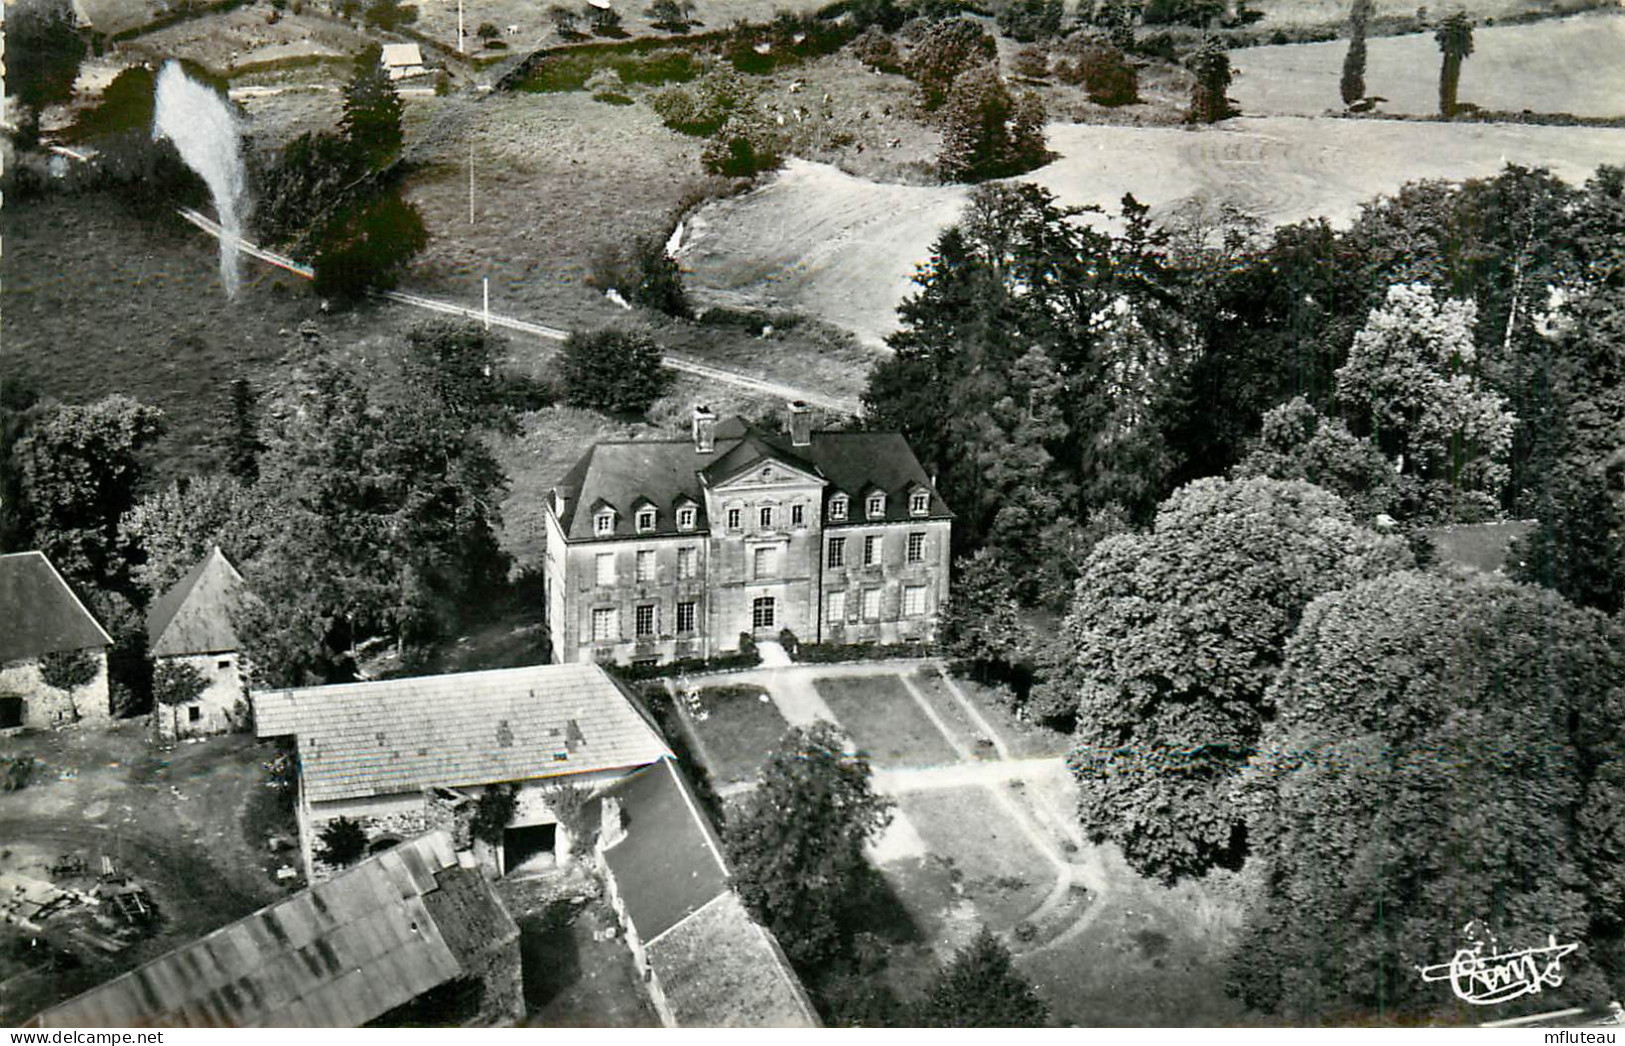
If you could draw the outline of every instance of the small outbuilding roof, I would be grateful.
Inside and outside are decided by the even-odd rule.
[[[401,68],[423,65],[423,60],[418,44],[413,43],[405,44],[386,44],[382,46],[382,64],[387,68]]]
[[[417,791],[429,787],[464,787],[644,766],[670,753],[653,725],[600,666],[587,664],[561,664],[254,693],[252,702],[259,737],[296,736],[305,796],[315,802]]]
[[[42,552],[30,551],[0,556],[0,633],[0,665],[39,658],[49,654],[109,646],[113,642]]]
[[[479,955],[518,938],[518,928],[478,869],[460,867],[447,832],[435,831],[367,859],[332,878],[271,905],[36,1016],[33,1024],[51,1027],[357,1027],[454,978],[479,973]]]
[[[217,545],[184,577],[153,603],[147,618],[149,651],[155,657],[236,651],[240,647],[230,616],[247,595],[242,577]]]

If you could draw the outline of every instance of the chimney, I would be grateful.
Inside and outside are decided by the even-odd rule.
[[[568,497],[562,488],[553,488],[554,509],[556,517],[562,521],[568,506]]]
[[[625,830],[622,805],[619,798],[607,796],[601,800],[601,813],[598,845],[602,849],[611,848],[624,838]]]
[[[714,448],[714,436],[716,416],[708,406],[695,406],[692,417],[692,436],[696,451],[700,453],[711,453]]]
[[[803,401],[797,400],[790,403],[788,409],[788,430],[792,446],[805,447],[810,445],[811,431],[811,408]]]

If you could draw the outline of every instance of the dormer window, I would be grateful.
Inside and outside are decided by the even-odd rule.
[[[685,506],[677,510],[677,525],[680,530],[692,530],[695,525],[695,509],[691,506]]]
[[[866,512],[869,519],[883,516],[885,512],[885,495],[880,493],[869,494],[866,503]]]
[[[830,503],[830,519],[836,521],[843,521],[847,519],[848,511],[848,498],[844,495],[840,495],[832,499]]]
[[[922,490],[918,490],[912,493],[910,503],[910,511],[912,515],[924,515],[928,513],[930,499],[929,492]]]
[[[636,523],[637,529],[641,532],[654,531],[656,524],[656,512],[651,509],[645,509],[638,512],[636,518]]]
[[[594,518],[594,533],[598,536],[605,536],[610,535],[614,532],[615,518],[613,510],[605,509],[597,513]]]

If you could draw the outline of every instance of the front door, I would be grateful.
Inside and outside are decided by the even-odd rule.
[[[771,596],[754,598],[752,608],[752,623],[753,631],[757,633],[771,633],[776,634],[776,598]]]

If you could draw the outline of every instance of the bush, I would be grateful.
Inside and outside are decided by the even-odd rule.
[[[687,317],[690,311],[678,264],[665,251],[665,238],[651,236],[634,239],[626,248],[602,247],[592,257],[588,283],[600,291],[616,290],[627,300],[672,316]]]
[[[927,642],[905,642],[893,644],[884,644],[869,642],[846,644],[828,642],[814,643],[798,643],[791,655],[796,662],[810,663],[836,663],[854,661],[884,660],[898,658],[922,658],[934,656],[938,652],[935,644]]]
[[[1041,46],[1029,45],[1019,51],[1013,64],[1013,70],[1016,75],[1030,80],[1042,80],[1050,74],[1049,53]]]
[[[1093,103],[1110,107],[1138,103],[1138,69],[1122,51],[1111,47],[1089,48],[1079,59],[1077,67],[1079,77]]]
[[[358,297],[369,291],[391,289],[412,259],[427,245],[428,235],[418,210],[396,192],[388,192],[373,200],[341,208],[313,237],[314,286],[318,294]]]
[[[636,103],[634,99],[624,94],[611,91],[602,91],[592,95],[593,100],[603,103],[618,106],[630,106]]]
[[[939,157],[939,174],[947,182],[975,181],[1018,174],[1041,165],[1048,156],[1043,131],[1045,115],[1041,100],[1032,91],[1014,99],[991,65],[969,69],[956,80],[946,104],[942,108],[942,139]]]
[[[9,759],[0,759],[0,791],[9,792],[21,791],[28,784],[33,770],[34,760],[31,756],[24,755]]]
[[[324,824],[318,835],[320,845],[316,856],[328,865],[341,868],[350,866],[360,859],[366,851],[367,839],[364,829],[355,821],[342,816]]]
[[[605,665],[606,669],[616,676],[627,681],[637,681],[693,674],[703,674],[754,668],[760,666],[761,660],[754,641],[745,637],[749,644],[748,650],[743,648],[735,653],[718,655],[711,658],[682,658],[659,664],[645,665]]]
[[[921,104],[928,111],[933,111],[945,103],[953,84],[962,73],[978,65],[997,62],[997,47],[993,37],[975,23],[957,19],[933,24],[915,47],[908,65],[908,73],[918,84]]]
[[[871,26],[854,39],[850,45],[855,57],[865,65],[879,72],[895,74],[903,72],[903,63],[895,44],[890,35],[878,26]]]
[[[98,659],[86,650],[47,653],[41,660],[39,670],[42,681],[48,686],[65,691],[75,690],[94,681],[100,670]]]
[[[569,835],[571,854],[576,857],[584,857],[592,852],[597,835],[596,825],[589,813],[589,795],[585,790],[568,782],[564,782],[550,788],[547,794],[548,806]]]
[[[1064,9],[1061,0],[1009,0],[1008,4],[998,14],[997,23],[1001,33],[1017,41],[1026,42],[1051,38],[1060,34],[1064,17]]]
[[[562,383],[567,404],[616,413],[640,414],[663,395],[672,377],[662,364],[660,349],[647,334],[637,331],[601,329],[574,333],[565,342],[562,361]]]
[[[484,22],[479,25],[474,34],[482,39],[487,41],[498,38],[501,34],[497,27],[493,24],[489,22]]]
[[[730,178],[749,178],[777,168],[783,164],[782,143],[775,127],[758,113],[735,113],[715,134],[702,153],[702,164],[708,172]]]
[[[502,845],[505,829],[510,824],[517,809],[518,797],[518,785],[511,783],[489,785],[477,798],[470,829],[473,836],[493,847]]]

